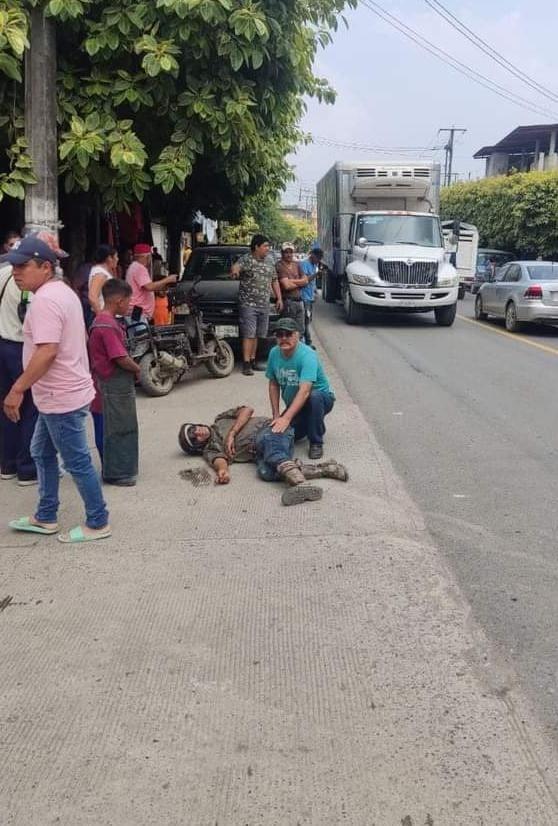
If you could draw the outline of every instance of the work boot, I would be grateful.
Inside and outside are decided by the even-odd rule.
[[[260,363],[256,360],[252,360],[251,363],[251,367],[253,371],[260,372],[265,372],[267,368],[265,364]]]
[[[281,497],[282,505],[287,506],[301,504],[306,501],[316,501],[322,498],[323,493],[322,489],[316,486],[303,484],[299,484],[285,490]]]
[[[281,478],[291,486],[296,486],[302,484],[306,481],[305,477],[296,462],[288,459],[277,466],[277,471]]]
[[[301,463],[299,467],[306,480],[310,480],[320,478],[330,478],[345,482],[349,480],[349,475],[345,466],[333,460],[315,464],[307,464]]]
[[[247,361],[243,362],[243,367],[242,371],[243,375],[248,376],[252,376],[253,374],[252,366],[250,361]]]

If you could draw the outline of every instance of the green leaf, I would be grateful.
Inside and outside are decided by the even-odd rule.
[[[0,53],[0,71],[2,72],[12,79],[21,82],[22,78],[19,65],[15,58],[5,53]]]
[[[2,183],[2,191],[8,196],[16,199],[23,200],[25,196],[25,189],[21,184],[14,181],[7,181]]]

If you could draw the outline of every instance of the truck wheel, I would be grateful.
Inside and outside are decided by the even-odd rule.
[[[348,324],[355,325],[362,323],[364,319],[364,309],[352,299],[349,286],[346,284],[343,289],[343,303],[345,314],[345,319]]]
[[[146,353],[141,359],[139,363],[140,367],[140,385],[148,396],[158,397],[167,395],[171,390],[174,384],[174,380],[171,376],[165,375],[161,375],[158,362],[152,353]]]
[[[230,375],[234,367],[234,353],[229,343],[223,340],[215,341],[215,348],[213,356],[204,363],[208,371],[213,377],[220,378]]]
[[[440,326],[448,327],[453,325],[456,315],[457,307],[457,303],[435,309],[435,315],[436,323]]]
[[[323,275],[322,298],[327,303],[334,303],[337,296],[337,280],[331,271],[328,268]]]

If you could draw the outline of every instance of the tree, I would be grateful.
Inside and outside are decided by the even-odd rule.
[[[282,242],[291,241],[299,251],[307,251],[317,235],[317,226],[310,220],[297,219],[284,214],[281,210],[279,202],[254,198],[247,207],[244,218],[240,223],[231,225],[226,227],[223,236],[223,240],[228,243],[247,243],[255,232],[260,232],[267,236],[275,247],[279,247]]]
[[[475,182],[459,184],[443,189],[441,195],[441,217],[446,220],[460,220],[472,223],[478,227],[482,245],[518,252],[526,256],[542,255],[546,258],[555,258],[558,254],[558,172],[528,172],[488,178]]]
[[[117,0],[49,0],[44,7],[57,23],[59,157],[65,192],[89,192],[108,209],[121,209],[133,200],[142,200],[149,190],[155,197],[168,196],[179,213],[201,207],[214,216],[238,218],[245,199],[257,193],[262,198],[276,193],[290,176],[285,158],[302,137],[297,125],[304,108],[303,95],[311,95],[330,102],[334,95],[326,81],[313,75],[312,64],[318,45],[327,45],[344,5],[355,5],[357,0]],[[4,0],[0,5],[0,126],[4,127],[4,146],[9,152],[9,166],[0,177],[0,195],[23,196],[23,184],[32,181],[31,163],[26,153],[23,132],[22,58],[27,44],[27,9],[41,0]],[[206,188],[193,190],[194,180],[204,181]]]

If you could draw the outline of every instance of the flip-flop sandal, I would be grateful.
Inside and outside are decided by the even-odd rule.
[[[41,534],[44,535],[52,535],[58,533],[60,527],[47,528],[33,523],[29,517],[22,517],[9,522],[9,527],[14,530],[18,531]]]
[[[73,527],[67,534],[60,534],[57,539],[64,544],[68,544],[72,543],[77,544],[109,538],[112,534],[110,529],[100,532],[94,534],[84,533],[82,526]]]

